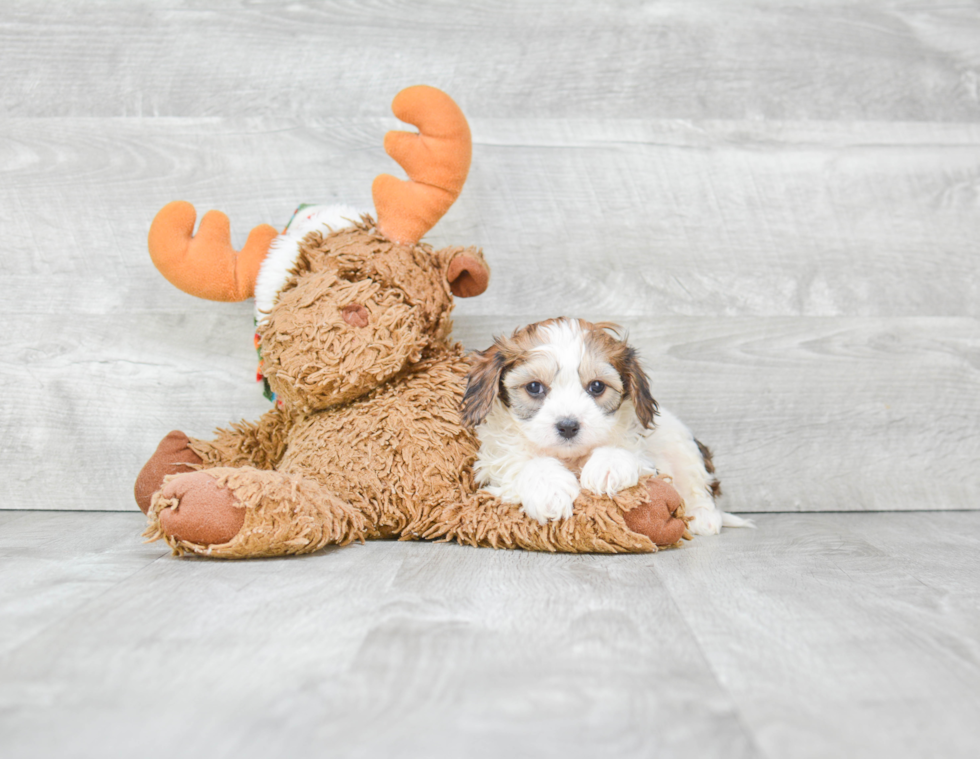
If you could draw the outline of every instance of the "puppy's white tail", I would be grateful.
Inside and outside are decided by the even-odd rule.
[[[722,527],[744,527],[753,529],[757,528],[755,524],[752,520],[734,515],[734,514],[722,512]]]

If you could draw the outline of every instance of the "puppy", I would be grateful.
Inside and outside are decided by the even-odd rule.
[[[463,423],[475,427],[481,444],[475,467],[478,484],[507,503],[520,503],[526,514],[542,523],[570,516],[580,489],[611,495],[636,484],[643,474],[667,474],[684,500],[692,533],[717,534],[723,526],[749,526],[751,522],[718,511],[713,500],[721,493],[709,449],[696,440],[688,428],[652,398],[648,380],[633,349],[618,338],[619,326],[561,317],[520,328],[509,338],[497,338],[493,346],[478,355],[469,374],[462,407]]]

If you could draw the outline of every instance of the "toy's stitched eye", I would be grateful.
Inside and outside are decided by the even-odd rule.
[[[587,391],[592,395],[596,397],[600,396],[606,388],[606,384],[598,380],[593,380],[588,386]]]
[[[533,381],[525,385],[526,392],[533,397],[542,397],[545,393],[545,388],[543,384],[537,381]]]

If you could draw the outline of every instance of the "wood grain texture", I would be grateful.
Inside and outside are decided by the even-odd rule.
[[[380,148],[383,133],[400,125],[388,112],[389,99],[404,85],[423,81],[449,90],[471,119],[475,143],[473,169],[461,198],[428,238],[435,245],[482,245],[494,271],[488,293],[457,305],[459,337],[469,348],[485,347],[492,333],[557,313],[611,318],[628,326],[655,373],[657,395],[715,447],[733,511],[977,508],[978,398],[980,187],[980,11],[973,3],[930,7],[888,2],[624,2],[461,3],[349,2],[279,4],[260,2],[45,3],[17,0],[0,9],[0,305],[8,360],[0,364],[0,472],[9,508],[131,509],[131,480],[162,435],[174,427],[198,435],[266,408],[254,387],[249,306],[201,302],[168,286],[150,265],[144,239],[154,212],[175,197],[229,213],[236,245],[256,223],[284,224],[298,202],[349,202],[369,208],[372,177],[397,169]]]
[[[756,534],[733,530],[723,551],[680,552],[658,556],[657,571],[675,597],[692,599],[681,611],[715,672],[740,704],[740,716],[766,756],[930,756],[936,749],[943,755],[969,757],[980,739],[977,679],[980,650],[977,644],[978,514],[921,514],[761,516]],[[927,569],[942,566],[941,574]]]
[[[974,557],[980,545],[980,513],[760,515],[757,531],[735,530],[654,555],[613,557],[544,555],[417,543],[373,542],[280,561],[220,562],[172,559],[160,545],[133,542],[143,520],[139,514],[0,514],[0,547],[5,581],[0,592],[0,618],[24,621],[0,626],[0,747],[5,757],[129,755],[172,757],[175,745],[216,756],[444,757],[470,756],[639,757],[971,757],[980,738],[980,656],[976,636],[980,578]]]
[[[257,361],[251,342],[251,317],[239,307],[237,313],[197,318],[192,314],[113,318],[76,314],[70,321],[58,316],[35,316],[25,330],[23,342],[10,346],[18,360],[0,368],[0,382],[23,390],[18,399],[3,400],[0,428],[4,483],[12,508],[126,510],[136,508],[132,490],[139,469],[162,437],[173,428],[206,437],[214,427],[261,415],[270,407],[254,380]]]
[[[121,582],[142,570],[165,552],[148,549],[138,541],[139,523],[131,514],[100,514],[96,516],[55,512],[0,511],[0,605],[0,659],[50,628],[62,629],[66,619]],[[0,748],[5,741],[0,729]]]
[[[758,0],[734,5],[724,0],[673,0],[666,2],[551,0],[544,2],[359,2],[295,3],[224,1],[201,7],[175,0],[93,4],[74,1],[52,6],[33,0],[4,3],[0,40],[0,69],[7,73],[0,93],[0,109],[17,116],[151,116],[286,115],[303,117],[385,115],[389,93],[421,81],[452,91],[471,117],[578,117],[600,112],[615,118],[881,120],[962,121],[980,118],[977,40],[980,29],[980,11],[972,2],[933,6],[877,0],[812,1]]]
[[[545,121],[472,121],[476,142],[473,170],[461,198],[428,238],[435,245],[482,245],[494,270],[488,293],[461,305],[460,312],[493,315],[555,309],[624,314],[757,315],[955,316],[980,314],[976,240],[980,239],[980,125],[700,123],[552,119]],[[154,271],[145,250],[148,224],[158,209],[174,197],[193,201],[200,215],[214,206],[229,214],[237,246],[258,223],[285,224],[299,202],[347,202],[369,209],[372,177],[395,168],[380,148],[383,134],[396,120],[337,120],[303,124],[284,120],[15,119],[0,123],[0,169],[8,180],[0,189],[0,221],[7,241],[0,272],[15,296],[0,303],[1,312],[46,311],[114,314],[148,310],[203,312],[216,307],[174,291]]]
[[[735,318],[669,317],[642,319],[587,313],[593,320],[611,318],[626,327],[650,374],[655,398],[679,415],[713,450],[725,493],[723,504],[730,511],[833,511],[973,508],[980,483],[977,420],[980,416],[980,326],[975,319],[921,318]],[[173,428],[206,438],[214,427],[257,417],[269,407],[253,380],[255,365],[248,315],[240,304],[225,313],[197,315],[143,314],[116,326],[108,341],[101,332],[102,316],[78,315],[68,327],[58,315],[39,315],[10,348],[14,360],[0,367],[0,383],[28,389],[23,395],[6,401],[0,425],[7,502],[11,508],[130,510],[135,475],[161,438]],[[470,349],[486,349],[494,337],[544,315],[505,318],[467,317],[457,320],[456,336]]]
[[[326,552],[309,559],[236,563],[157,561],[72,613],[69,619],[38,632],[0,660],[0,731],[8,748],[34,755],[56,753],[68,738],[75,746],[163,755],[174,743],[146,740],[153,725],[167,725],[171,740],[198,746],[220,745],[228,755],[309,754],[314,746],[344,756],[456,756],[462,744],[478,758],[525,751],[529,745],[550,755],[574,755],[608,745],[625,756],[676,755],[697,735],[710,756],[753,756],[735,709],[703,664],[703,655],[685,634],[674,602],[660,590],[652,568],[640,563],[402,543],[379,543]],[[159,546],[143,546],[145,555],[160,556]],[[104,515],[85,515],[94,526]],[[54,719],[59,730],[41,729]]]

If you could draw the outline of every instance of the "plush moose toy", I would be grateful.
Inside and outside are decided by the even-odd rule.
[[[210,440],[192,439],[177,431],[167,435],[137,477],[136,501],[149,518],[148,539],[164,538],[175,552],[234,558],[309,553],[328,545],[382,538],[454,540],[476,546],[574,552],[650,552],[679,542],[686,529],[679,494],[663,479],[649,478],[613,497],[581,493],[571,518],[542,525],[476,487],[472,471],[478,445],[475,435],[460,422],[460,407],[470,360],[450,338],[453,297],[477,296],[486,289],[490,275],[480,250],[456,247],[435,250],[420,240],[457,198],[470,167],[471,143],[467,121],[455,103],[439,90],[419,85],[402,91],[391,105],[396,116],[420,129],[419,133],[389,132],[384,148],[408,172],[410,182],[382,174],[372,185],[378,222],[347,208],[301,207],[283,235],[266,225],[254,228],[241,252],[231,248],[228,217],[214,210],[205,215],[194,236],[195,209],[180,201],[163,207],[150,227],[149,248],[154,263],[170,282],[192,295],[224,302],[256,297],[257,340],[265,379],[274,394],[274,407],[257,421],[236,423]]]

